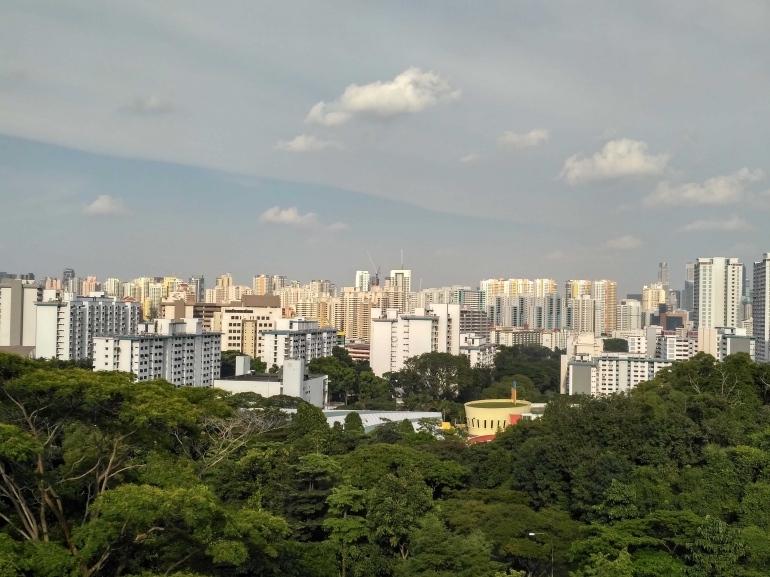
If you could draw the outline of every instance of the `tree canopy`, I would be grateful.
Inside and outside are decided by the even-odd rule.
[[[755,364],[744,354],[731,355],[723,363],[703,354],[673,365],[627,394],[597,398],[552,396],[541,420],[518,422],[487,443],[468,444],[450,433],[436,437],[399,419],[368,432],[355,412],[331,428],[321,410],[293,398],[270,399],[203,388],[177,388],[163,381],[137,383],[127,374],[88,371],[78,367],[0,354],[0,577],[107,576],[137,577],[304,576],[528,576],[590,576],[759,577],[770,572],[770,366]],[[490,381],[474,381],[474,369],[446,356],[418,358],[409,364],[404,391],[432,403],[460,404],[463,395],[491,395],[514,380],[533,394],[546,394],[555,356],[535,349],[501,351]],[[353,371],[359,385],[366,372],[337,354],[332,362]]]

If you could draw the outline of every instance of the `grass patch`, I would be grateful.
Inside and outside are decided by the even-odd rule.
[[[497,402],[493,401],[484,401],[482,402],[476,401],[469,403],[469,406],[476,408],[507,408],[522,407],[527,406],[527,403],[514,403],[511,401],[501,401]]]

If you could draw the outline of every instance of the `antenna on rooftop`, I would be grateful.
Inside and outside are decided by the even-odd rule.
[[[401,251],[401,265],[400,267],[402,271],[404,267],[403,258],[403,248]]]

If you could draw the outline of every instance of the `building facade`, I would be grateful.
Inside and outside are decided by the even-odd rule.
[[[68,301],[41,302],[36,304],[36,338],[37,356],[44,358],[53,358],[63,360],[79,360],[93,357],[94,338],[103,336],[111,337],[136,334],[139,328],[140,310],[138,303],[113,297],[92,296],[88,297],[75,297]]]
[[[160,379],[164,379],[176,386],[211,387],[215,379],[219,378],[221,365],[220,337],[219,333],[203,332],[202,319],[186,319],[179,321],[160,319],[153,323],[139,323],[137,334],[130,335],[94,337],[93,357],[94,371],[120,371],[134,374],[139,382]]]
[[[713,329],[717,327],[737,327],[740,319],[740,310],[743,280],[743,267],[737,258],[712,257],[710,258],[698,258],[694,264],[694,310],[693,314],[694,328],[701,329]]]

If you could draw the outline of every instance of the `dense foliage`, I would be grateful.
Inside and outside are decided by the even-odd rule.
[[[723,364],[704,354],[673,366],[629,394],[598,399],[553,396],[541,421],[519,422],[489,443],[469,445],[450,434],[439,440],[396,420],[367,434],[357,413],[331,428],[319,409],[289,398],[266,401],[257,395],[231,395],[212,389],[177,389],[165,382],[136,383],[125,373],[100,373],[0,354],[0,576],[304,576],[485,577],[550,575],[552,553],[554,575],[641,577],[661,576],[716,577],[770,575],[770,366],[753,364],[745,354],[732,355]],[[465,367],[444,358],[411,363],[401,381],[406,393],[457,402],[475,386]],[[516,378],[539,394],[552,391],[555,354],[503,349],[483,391]],[[292,417],[275,407],[297,406]]]

